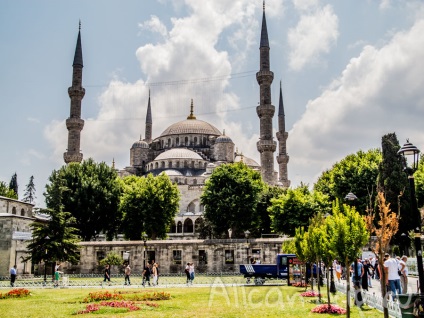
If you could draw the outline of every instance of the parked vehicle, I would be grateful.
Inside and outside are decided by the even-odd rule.
[[[273,279],[287,279],[287,283],[290,285],[296,280],[300,277],[300,266],[301,262],[297,258],[295,254],[278,254],[276,257],[276,264],[240,264],[240,272],[246,279],[248,284],[253,277],[255,285],[263,285],[266,280]]]

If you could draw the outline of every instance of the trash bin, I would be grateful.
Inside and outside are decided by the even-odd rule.
[[[62,283],[63,287],[67,287],[69,282],[69,277],[64,277],[66,276],[62,277]]]
[[[413,312],[414,307],[414,303],[417,298],[419,298],[419,294],[400,294],[399,296],[398,294],[399,303],[399,307],[401,311],[402,317],[403,318],[412,318],[414,317]]]

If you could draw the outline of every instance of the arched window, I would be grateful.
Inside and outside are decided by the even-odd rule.
[[[12,210],[12,214],[16,214],[16,207],[13,207]]]
[[[156,162],[155,165],[155,169],[158,169],[158,162]]]
[[[21,212],[21,216],[25,216],[25,211],[22,207]]]
[[[171,140],[169,137],[167,146],[170,147],[171,147]]]
[[[176,140],[176,146],[179,146],[179,137],[177,137]]]
[[[165,168],[165,163],[163,160],[161,163],[161,168]]]
[[[184,161],[184,168],[188,168],[188,162],[186,161]]]
[[[184,233],[193,233],[193,221],[189,218],[187,218],[184,222]]]
[[[191,168],[195,168],[195,163],[193,160],[191,163]]]
[[[178,160],[176,163],[176,168],[179,168],[180,166],[180,162]]]
[[[195,206],[194,202],[192,202],[188,205],[187,209],[187,212],[193,212],[194,214],[195,210]]]
[[[171,233],[177,233],[177,228],[175,222],[172,222],[171,227]]]
[[[177,233],[182,233],[182,222],[180,221],[178,221],[177,226]]]
[[[194,137],[194,145],[197,145],[197,137]]]
[[[161,140],[161,147],[163,150],[164,146],[164,142],[165,141]]]
[[[188,143],[188,137],[185,137],[185,144],[187,147]]]
[[[206,145],[207,144],[206,140],[207,141],[206,137],[203,137],[203,145]]]
[[[193,185],[197,185],[197,179],[194,179],[193,181]]]

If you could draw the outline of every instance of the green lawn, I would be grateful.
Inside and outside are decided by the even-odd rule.
[[[171,294],[171,300],[153,301],[160,306],[156,308],[144,306],[140,311],[124,312],[124,309],[104,307],[98,312],[74,316],[79,317],[93,316],[98,317],[152,317],[235,317],[277,317],[281,316],[293,318],[316,317],[324,318],[338,316],[334,315],[310,313],[310,310],[316,306],[316,298],[304,298],[299,295],[305,289],[285,286],[264,286],[249,286],[227,287],[218,286],[208,287],[160,288],[150,288],[142,289],[130,288],[124,290],[129,292],[136,292],[140,295],[148,291],[164,291]],[[103,292],[107,290],[111,292],[123,291],[124,289],[91,289],[30,289],[31,296],[19,299],[0,299],[0,316],[9,318],[16,317],[40,317],[44,318],[61,317],[71,317],[76,311],[85,309],[86,304],[81,302],[91,292],[99,291]],[[351,309],[351,317],[381,318],[382,313],[365,306],[362,310],[355,307]],[[333,298],[333,303],[345,308],[345,295],[339,293]],[[10,290],[0,290],[2,294]]]

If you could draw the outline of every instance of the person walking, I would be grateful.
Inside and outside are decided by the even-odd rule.
[[[387,252],[385,255],[384,268],[384,270],[386,274],[386,285],[388,285],[391,291],[393,300],[397,299],[396,298],[396,294],[402,294],[402,291],[400,281],[400,277],[398,272],[399,270],[399,265],[398,261],[394,258],[391,258],[389,254]]]
[[[158,275],[157,265],[155,262],[152,267],[153,282],[153,286],[156,286],[157,285]]]
[[[108,281],[110,284],[110,270],[109,265],[106,265],[104,271],[104,278],[103,282],[104,282]]]
[[[190,280],[190,284],[193,284],[193,281],[195,277],[194,268],[194,264],[192,263],[191,262],[189,268]]]
[[[145,286],[146,281],[150,287],[151,284],[150,283],[151,269],[149,264],[148,264],[144,267],[142,275],[142,286]]]
[[[335,267],[336,276],[339,284],[341,282],[342,268],[341,264],[336,259],[335,264],[336,262]]]
[[[400,279],[402,291],[403,294],[407,294],[408,278],[408,274],[407,257],[408,256],[404,255],[400,258],[402,259],[399,261],[400,268],[400,272],[401,274]]]
[[[10,273],[10,286],[13,287],[14,287],[15,282],[17,274],[17,269],[16,271],[17,266],[15,264],[12,268],[11,266]]]
[[[124,274],[125,272],[125,285],[131,285],[130,280],[131,269],[129,264],[128,264],[125,269]]]
[[[59,266],[57,266],[55,267],[54,280],[54,288],[59,287],[59,281],[62,273],[63,275],[63,272],[59,271]]]
[[[186,284],[189,285],[190,281],[190,263],[187,263],[187,264],[185,268],[186,280]]]
[[[353,285],[355,292],[355,305],[361,306],[362,302],[362,295],[361,291],[362,281],[362,277],[364,274],[364,269],[363,264],[362,264],[360,259],[357,259],[356,265],[355,267],[355,262],[351,264],[350,269],[350,271],[352,275],[352,279]]]

